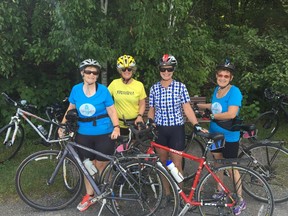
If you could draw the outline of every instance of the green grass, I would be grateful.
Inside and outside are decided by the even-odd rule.
[[[40,144],[41,143],[39,139],[31,139],[27,138],[24,140],[24,144],[21,149],[15,157],[9,161],[5,162],[4,164],[0,164],[0,203],[2,203],[6,200],[10,198],[14,199],[15,200],[19,199],[15,186],[15,181],[14,179],[17,168],[23,159],[27,157],[29,155],[37,151],[45,149],[49,149],[48,148]],[[286,147],[288,147],[288,126],[287,122],[282,122],[279,130],[272,139],[277,140],[282,140],[286,141]],[[206,123],[204,124],[200,124],[202,125],[206,128],[208,128],[208,124]],[[191,129],[191,124],[190,124],[186,126]]]
[[[2,164],[0,164],[0,182],[1,180],[0,187],[0,203],[2,203],[6,200],[10,198],[17,200],[18,198],[15,185],[15,177],[16,171],[20,163],[29,155],[37,151],[49,148],[42,145],[40,140],[38,139],[33,140],[35,141],[29,141],[26,139],[21,149],[20,150],[16,155],[16,156],[9,161],[7,161]]]

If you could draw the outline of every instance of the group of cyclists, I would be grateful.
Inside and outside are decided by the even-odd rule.
[[[108,87],[96,82],[101,72],[101,66],[98,61],[91,59],[87,59],[81,62],[79,67],[83,82],[76,84],[72,89],[69,98],[69,105],[66,113],[72,109],[76,109],[79,117],[78,122],[79,127],[75,138],[75,142],[101,152],[108,155],[113,155],[115,148],[114,140],[120,135],[128,135],[128,128],[124,124],[124,120],[132,122],[136,124],[140,122],[144,123],[143,118],[146,106],[145,102],[146,94],[143,83],[133,78],[133,74],[137,72],[137,66],[134,58],[129,55],[122,55],[117,60],[117,70],[120,75],[120,78],[113,80]],[[190,97],[185,84],[174,79],[173,75],[177,68],[177,60],[172,54],[165,54],[159,59],[158,68],[160,75],[160,80],[150,87],[149,98],[149,105],[148,118],[153,120],[157,128],[158,134],[157,143],[179,151],[183,151],[185,147],[185,132],[183,111],[191,123],[196,131],[209,132],[200,126],[193,110],[190,104]],[[240,132],[231,130],[233,120],[238,114],[240,110],[242,99],[241,91],[235,86],[231,84],[235,70],[234,65],[228,59],[222,64],[217,65],[215,73],[217,85],[213,93],[211,103],[205,104],[198,104],[200,109],[210,109],[212,114],[210,116],[211,121],[209,131],[223,133],[226,140],[226,144],[224,148],[214,150],[212,153],[216,159],[237,157],[239,145]],[[76,208],[80,211],[84,211],[89,208],[92,204],[91,200],[94,196],[94,192],[87,179],[84,179],[86,190],[86,194]],[[169,157],[174,163],[180,172],[182,172],[182,157],[178,155],[159,149],[155,152],[159,155],[160,160],[164,165]],[[87,158],[91,160],[100,173],[108,162],[103,158],[90,154],[89,152],[80,150],[78,153],[83,161]],[[237,194],[240,198],[240,201],[233,211],[235,215],[239,215],[246,207],[246,203],[242,197],[241,188]],[[220,188],[212,197],[220,197],[223,195]],[[61,137],[63,134],[61,127],[58,132]],[[62,123],[66,122],[65,113]]]

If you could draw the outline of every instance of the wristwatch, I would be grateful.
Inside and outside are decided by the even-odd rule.
[[[214,114],[210,114],[210,119],[213,120],[215,119]]]

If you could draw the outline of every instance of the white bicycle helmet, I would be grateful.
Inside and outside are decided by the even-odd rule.
[[[100,71],[101,67],[101,66],[96,60],[92,59],[87,59],[81,62],[79,67],[80,71],[81,71],[87,67],[88,66],[97,66],[95,67],[99,68]]]

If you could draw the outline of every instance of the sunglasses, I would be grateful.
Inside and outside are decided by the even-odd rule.
[[[160,70],[160,72],[165,72],[166,71],[171,72],[175,71],[174,70],[173,66],[172,68],[159,68]]]
[[[134,69],[131,68],[123,68],[121,69],[123,73],[124,72],[127,70],[130,72]]]
[[[92,74],[96,76],[97,75],[99,75],[99,72],[97,71],[84,70],[84,73],[90,75],[88,74]]]
[[[223,78],[228,79],[230,78],[230,75],[227,75],[217,74],[217,77],[221,78],[225,77]]]

